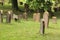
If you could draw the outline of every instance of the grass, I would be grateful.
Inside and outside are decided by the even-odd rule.
[[[41,35],[39,31],[40,29],[40,23],[32,21],[26,21],[22,20],[19,22],[12,21],[10,24],[4,23],[0,23],[0,40],[60,40],[60,22],[59,24],[60,20],[60,19],[58,19],[57,24],[53,24],[51,20],[50,19],[49,28],[45,30],[45,34],[43,35]]]
[[[60,40],[60,22],[59,24],[60,20],[58,17],[57,23],[58,24],[53,24],[51,19],[50,18],[49,28],[47,29],[45,29],[45,34],[43,35],[41,35],[39,31],[40,29],[40,23],[32,21],[31,20],[27,21],[21,20],[20,22],[16,22],[12,20],[13,21],[9,24],[8,24],[4,22],[5,23],[0,23],[0,40]],[[0,9],[7,10],[7,9],[11,9],[12,6],[6,3],[4,6],[1,6],[0,4]],[[57,16],[60,17],[60,14],[59,12],[58,14],[56,13]],[[58,15],[59,15],[59,16],[58,16]]]
[[[51,19],[49,24],[49,28],[48,29],[45,29],[45,34],[43,35],[40,34],[39,30],[40,30],[40,23],[32,21],[32,19],[28,21],[21,20],[20,22],[16,22],[12,20],[12,22],[10,24],[8,24],[4,22],[4,23],[0,23],[0,40],[60,40],[60,23],[59,23],[60,22],[60,19],[59,18],[60,17],[60,12],[59,13],[55,13],[55,15],[57,15],[58,16],[57,24],[53,24]],[[3,9],[4,10],[12,9],[12,6],[10,4],[7,4],[7,3],[3,6],[0,5],[0,9]],[[24,10],[22,9],[23,7],[21,9]],[[23,1],[23,0],[22,0]],[[19,6],[20,7],[20,6]],[[30,16],[31,16],[31,15]],[[58,15],[59,15],[59,16]]]

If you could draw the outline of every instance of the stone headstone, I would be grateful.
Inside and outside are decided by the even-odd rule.
[[[10,11],[11,15],[11,19],[13,19],[13,11]]]
[[[19,14],[18,17],[19,22],[21,18],[22,20],[22,14]]]
[[[36,21],[36,13],[34,13],[33,16],[33,20]]]
[[[23,13],[23,17],[26,21],[27,19],[27,13],[25,13],[27,12]]]
[[[9,10],[6,16],[6,22],[9,23],[11,22],[11,12]]]
[[[18,15],[14,14],[13,15],[13,19],[16,21],[18,21]]]
[[[57,19],[54,15],[52,18],[52,21],[55,25],[57,23]]]
[[[40,33],[43,34],[45,33],[45,23],[44,19],[41,19],[40,26]]]
[[[40,13],[37,13],[36,16],[36,22],[39,22],[40,20]]]
[[[45,27],[48,28],[49,22],[49,12],[47,11],[45,11],[43,15],[43,19],[45,20]]]
[[[20,20],[20,13],[18,16],[18,20]]]
[[[22,14],[19,14],[18,17],[18,19],[22,19]]]
[[[41,21],[40,20],[40,13],[34,13],[33,16],[33,20],[37,22]]]
[[[0,10],[0,22],[3,22],[3,10]]]

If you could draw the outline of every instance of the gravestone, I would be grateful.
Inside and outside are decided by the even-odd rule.
[[[18,17],[18,19],[22,19],[22,14],[19,14]]]
[[[18,15],[14,14],[13,13],[13,18],[17,23],[18,19]]]
[[[20,20],[20,13],[18,16],[18,20]]]
[[[34,13],[33,16],[33,20],[36,21],[36,13]]]
[[[36,22],[39,22],[40,20],[40,13],[36,13]]]
[[[40,33],[43,34],[45,33],[45,23],[44,19],[41,19],[40,26]]]
[[[23,13],[23,17],[26,21],[27,19],[27,13],[25,13],[27,12]]]
[[[22,14],[19,14],[18,16],[18,20],[22,19]]]
[[[11,15],[11,19],[13,19],[13,11],[12,10],[10,11]]]
[[[4,22],[3,21],[3,10],[0,10],[0,23]]]
[[[49,22],[49,12],[47,11],[45,11],[43,15],[43,19],[45,20],[45,27],[48,28]]]
[[[9,10],[8,13],[6,15],[6,22],[9,23],[11,22],[11,12]]]
[[[33,20],[37,22],[41,21],[40,20],[40,13],[34,13],[33,16]]]
[[[57,19],[54,15],[52,18],[52,21],[55,25],[57,23]]]

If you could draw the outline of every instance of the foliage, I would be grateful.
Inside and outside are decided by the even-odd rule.
[[[44,1],[40,0],[27,0],[26,3],[29,4],[29,8],[36,10],[37,9],[41,9],[42,7],[47,10],[52,6],[52,2],[43,0]]]
[[[35,10],[39,8],[40,8],[41,3],[38,2],[40,1],[34,0],[27,0],[27,2],[26,2],[29,6],[30,9],[34,9]]]

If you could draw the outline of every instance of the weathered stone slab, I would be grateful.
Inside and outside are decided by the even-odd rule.
[[[55,25],[57,22],[57,17],[53,16],[52,19],[52,21]]]
[[[23,17],[26,21],[27,19],[27,13],[25,13],[27,12],[23,13]]]
[[[48,28],[49,22],[49,12],[47,11],[45,11],[43,15],[43,19],[45,20],[45,27]]]
[[[36,21],[36,13],[34,13],[33,16],[33,20]]]
[[[44,19],[41,19],[40,26],[40,33],[43,34],[45,33],[45,23]]]
[[[6,22],[9,23],[11,22],[11,11],[8,11],[7,15],[6,13]]]
[[[40,13],[34,13],[33,16],[33,20],[37,22],[41,21],[40,20]]]
[[[13,15],[13,19],[16,21],[18,21],[18,15],[14,14]]]
[[[40,20],[40,13],[37,13],[36,16],[36,22],[39,22]]]
[[[0,10],[0,23],[4,22],[3,21],[3,10]]]

